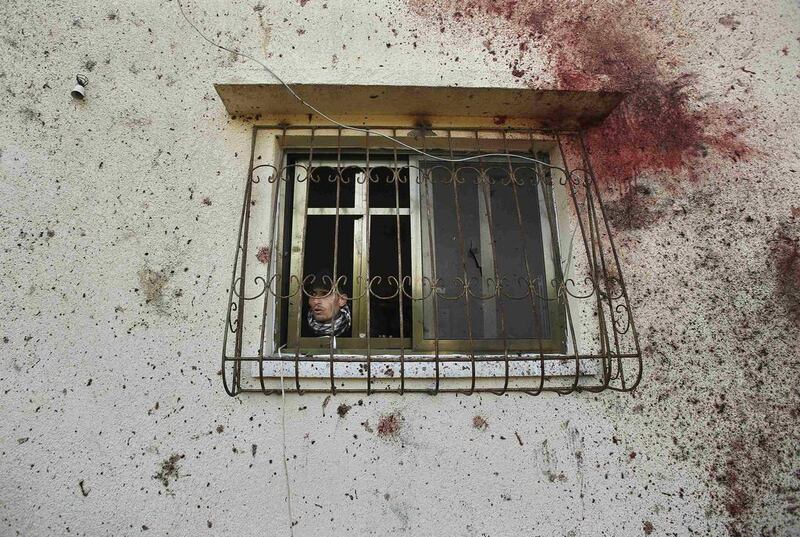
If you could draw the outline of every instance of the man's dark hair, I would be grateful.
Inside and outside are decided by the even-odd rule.
[[[312,275],[306,277],[305,284],[306,292],[311,295],[318,290],[323,290],[326,294],[330,292],[333,286],[333,277],[330,271],[326,269],[322,269],[317,271]]]

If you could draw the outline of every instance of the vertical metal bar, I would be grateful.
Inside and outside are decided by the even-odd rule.
[[[601,347],[599,354],[603,355],[608,367],[609,374],[606,377],[606,388],[610,380],[610,372],[613,362],[611,355],[611,348],[607,331],[607,323],[605,318],[603,298],[600,286],[600,281],[598,257],[598,245],[599,237],[596,228],[596,224],[594,215],[593,196],[588,171],[584,170],[584,177],[583,181],[586,199],[587,213],[587,221],[590,240],[589,246],[591,252],[591,256],[590,260],[592,277],[597,303],[597,311],[598,325]]]
[[[339,239],[338,241],[341,186],[343,179],[341,168],[341,126],[337,131],[337,161],[336,184],[336,204],[334,234],[333,269],[333,273],[330,293],[331,293],[335,301],[338,300],[338,253]],[[333,330],[333,323],[339,312],[336,308],[334,318],[331,319],[331,329],[329,345],[329,366],[331,393],[336,394],[334,374],[334,344],[336,336]]]
[[[237,245],[232,274],[232,278],[228,301],[228,310],[226,316],[225,331],[223,337],[222,368],[223,386],[228,395],[233,396],[239,394],[236,389],[240,384],[236,377],[236,365],[241,357],[242,307],[237,304],[237,327],[234,340],[234,379],[231,387],[228,386],[226,374],[227,350],[228,331],[232,328],[230,320],[232,306],[234,305],[233,298],[239,259],[239,253],[242,252],[242,265],[246,263],[245,253],[246,249],[242,247],[242,240],[247,241],[247,232],[244,227],[248,212],[252,185],[252,174],[257,132],[257,128],[253,127],[251,134],[251,152],[246,185],[244,193],[237,238]],[[243,287],[240,286],[240,297],[243,296]]]
[[[572,172],[569,165],[560,134],[556,133],[556,140],[564,166],[565,180],[565,187],[569,186],[569,194],[574,206],[578,227],[581,233],[587,260],[591,257],[589,250],[582,216],[580,206],[574,184],[571,178]],[[576,370],[574,375],[578,376],[580,372],[580,355],[575,327],[572,319],[570,307],[570,295],[566,288],[566,283],[563,276],[563,272],[559,261],[558,265],[554,265],[556,272],[556,278],[560,285],[559,294],[563,297],[567,320],[568,329],[572,340]],[[566,394],[571,392],[575,385],[573,381],[573,388],[556,392],[560,394]],[[594,391],[591,387],[589,391]]]
[[[589,246],[590,240],[587,236],[575,187],[571,177],[572,172],[567,161],[567,154],[564,148],[561,137],[557,132],[556,139],[564,164],[565,182],[569,187],[570,198],[572,200],[588,263],[593,266],[593,258]],[[579,353],[577,340],[569,308],[569,293],[564,291],[565,304],[567,313],[567,318],[572,336],[576,362],[576,375],[580,374],[579,367]],[[608,363],[606,357],[601,357],[603,368],[603,385],[593,389],[589,391],[601,391],[608,386],[609,378]],[[563,286],[567,286],[562,276],[559,283]],[[596,285],[594,283],[593,292],[599,292]],[[557,271],[561,272],[560,266]]]
[[[552,265],[555,273],[555,279],[563,284],[563,273],[561,265],[560,251],[560,247],[557,229],[557,216],[555,212],[555,203],[554,188],[552,178],[548,181],[543,164],[537,164],[537,176],[541,176],[542,192],[543,200],[548,222],[553,261]],[[578,386],[580,371],[580,356],[576,351],[575,356],[575,372],[572,386],[569,388],[557,390],[557,393],[564,394],[574,391]],[[574,333],[568,296],[566,294],[564,307],[568,321],[570,331],[574,339]],[[566,157],[562,154],[562,159],[566,164]]]
[[[400,171],[397,166],[397,146],[392,144],[392,173],[394,181],[395,217],[395,223],[397,227],[397,298],[399,307],[400,321],[400,394],[402,395],[405,390],[406,378],[405,349],[403,323],[403,249],[402,240],[400,236]],[[397,138],[397,128],[392,131],[392,137]]]
[[[427,229],[429,244],[430,260],[432,280],[431,281],[432,290],[433,312],[434,348],[435,372],[435,386],[434,393],[438,393],[440,386],[440,358],[438,325],[439,321],[438,310],[438,281],[436,267],[436,251],[432,228],[434,223],[432,215],[433,175],[430,175],[430,183],[421,173],[420,169],[418,173],[421,183],[425,184],[426,215]],[[427,153],[427,138],[423,136],[423,151]],[[423,316],[423,333],[424,331],[424,314]],[[448,137],[451,132],[448,129]]]
[[[584,168],[586,170],[585,187],[589,192],[587,196],[587,206],[590,228],[590,235],[592,239],[592,250],[595,255],[595,263],[599,263],[600,274],[597,274],[595,283],[597,291],[598,303],[598,309],[602,308],[603,301],[607,304],[609,318],[612,324],[612,332],[614,339],[613,349],[608,333],[608,324],[604,315],[598,314],[598,318],[602,321],[601,342],[606,342],[606,352],[610,365],[614,362],[612,356],[614,348],[619,355],[619,344],[616,333],[613,329],[614,314],[612,297],[607,293],[608,287],[608,274],[602,244],[601,230],[598,225],[594,200],[594,195],[600,192],[593,192],[592,185],[593,181],[588,169]],[[605,285],[605,290],[601,292],[600,281],[601,277]],[[586,161],[584,156],[582,165],[586,166]],[[618,366],[622,366],[618,358]]]
[[[615,266],[625,305],[637,355],[638,355],[638,368],[636,377],[633,386],[634,387],[640,382],[642,374],[642,362],[640,346],[638,335],[635,326],[629,298],[622,274],[618,255],[600,194],[583,133],[581,130],[579,136],[585,165],[588,169],[597,198],[601,214],[606,231]],[[626,388],[625,383],[624,372],[622,365],[621,358],[618,358],[618,365],[620,372],[623,392]],[[613,326],[614,320],[612,311],[612,329],[614,332],[618,355],[620,350],[616,331]]]
[[[539,351],[540,371],[539,388],[531,395],[537,395],[542,392],[544,383],[544,374],[545,364],[541,330],[540,313],[538,302],[538,297],[534,291],[534,279],[532,276],[527,248],[527,237],[522,218],[522,214],[516,182],[516,178],[513,169],[510,156],[508,156],[507,161],[515,204],[515,207],[526,275],[532,316],[532,327],[537,337]],[[507,155],[509,154],[506,132],[503,133],[504,149]],[[533,146],[532,134],[529,130],[529,136],[531,143],[531,149]],[[533,187],[536,193],[537,181],[534,180]]]
[[[366,229],[365,234],[365,245],[363,250],[365,258],[366,270],[365,274],[366,280],[366,312],[366,327],[367,349],[367,395],[372,394],[371,355],[371,287],[370,264],[370,228],[371,224],[370,205],[370,192],[371,180],[369,130],[367,130],[365,139],[366,153],[365,197],[365,217],[364,215]]]
[[[271,394],[274,390],[266,390],[264,383],[263,369],[264,347],[266,332],[267,311],[270,300],[271,278],[273,264],[277,264],[277,258],[274,254],[275,250],[276,225],[278,210],[278,194],[282,184],[282,176],[286,159],[286,152],[282,149],[285,145],[286,129],[284,126],[281,137],[282,141],[281,146],[281,151],[280,164],[276,172],[276,178],[273,187],[271,204],[270,227],[269,225],[270,234],[268,246],[270,257],[267,267],[264,296],[261,319],[261,324],[259,354],[259,378],[262,391],[267,395]],[[283,364],[281,360],[280,366],[283,370]],[[273,300],[277,297],[271,297]]]
[[[488,227],[491,252],[493,275],[495,279],[495,313],[499,312],[500,320],[500,327],[503,341],[504,371],[505,371],[503,388],[499,391],[492,390],[492,394],[502,395],[506,392],[509,382],[509,373],[508,340],[505,322],[505,309],[500,291],[502,287],[501,283],[502,279],[502,270],[500,269],[496,250],[497,249],[491,203],[489,178],[485,171],[482,158],[478,159],[480,174],[484,176],[482,186],[486,220]],[[476,152],[481,153],[479,134],[476,129],[475,134]],[[513,172],[510,177],[513,179]]]
[[[296,337],[297,345],[295,355],[295,379],[296,389],[299,395],[303,393],[300,386],[299,363],[299,357],[301,348],[302,316],[303,303],[306,299],[304,269],[305,271],[305,255],[306,239],[305,232],[300,241],[301,249],[299,258],[300,262],[300,279],[299,286],[300,300],[297,307],[296,324]],[[303,222],[306,222],[305,229],[307,229],[308,207],[308,198],[310,194],[310,188],[314,171],[313,163],[316,128],[312,127],[309,153],[308,168],[306,174],[307,187],[303,202]]]
[[[405,364],[404,321],[404,311],[403,304],[404,300],[403,283],[401,226],[399,200],[399,173],[397,157],[397,147],[393,143],[393,177],[395,185],[395,197],[396,205],[395,209],[397,245],[398,288],[400,341],[400,371],[401,375],[400,394],[403,395],[405,388]],[[394,128],[392,137],[397,138],[397,132]]]
[[[247,256],[248,245],[251,201],[252,195],[252,169],[251,171],[246,192],[244,226],[244,239],[242,249],[242,264],[240,277],[237,318],[237,325],[238,329],[237,333],[235,349],[236,356],[240,358],[242,354],[244,308],[246,296],[246,288],[245,284],[246,280]],[[234,391],[237,387],[241,390],[241,361],[237,360],[234,365]]]
[[[465,248],[458,193],[456,168],[451,162],[451,178],[453,186],[454,203],[457,223],[459,252],[460,256],[464,285],[465,313],[467,321],[469,348],[471,363],[471,382],[470,389],[462,392],[470,396],[475,391],[476,377],[476,367],[470,308],[469,289],[469,280],[467,274]],[[448,130],[448,143],[450,158],[452,159],[454,155],[452,144],[452,132]]]

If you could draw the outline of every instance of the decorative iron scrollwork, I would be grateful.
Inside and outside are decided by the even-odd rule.
[[[615,391],[630,391],[638,385],[642,372],[641,352],[630,302],[588,152],[581,134],[524,129],[432,129],[420,142],[427,157],[399,149],[385,138],[400,135],[392,128],[367,130],[355,148],[353,136],[331,127],[258,127],[253,136],[268,135],[282,147],[295,136],[307,143],[308,158],[289,159],[289,148],[270,162],[251,166],[245,186],[223,337],[222,377],[225,391],[232,395],[249,391],[279,393],[274,378],[291,370],[286,388],[297,392],[336,391],[503,394],[514,391],[528,394]],[[316,277],[286,270],[293,240],[286,215],[303,210],[282,197],[294,189],[324,183],[340,188],[360,188],[368,200],[370,189],[394,185],[395,208],[380,207],[380,215],[394,217],[398,256],[396,274],[342,271],[323,282],[327,296],[337,293],[370,324],[369,304],[397,303],[402,337],[375,337],[369,332],[353,335],[350,350],[337,348],[335,338],[321,339],[328,347],[303,348],[298,334],[296,348],[287,350],[287,303],[294,303],[294,313],[311,296]],[[437,228],[432,201],[436,187],[452,193],[455,210],[452,243],[457,254],[446,271],[436,266],[434,236],[446,232]],[[428,255],[424,268],[401,267],[400,216],[421,222],[414,230]],[[481,211],[465,220],[459,196],[469,189],[480,197]],[[515,268],[502,272],[510,260],[497,252],[498,239],[519,241]],[[444,337],[444,310],[465,320],[460,339]],[[522,199],[535,199],[542,222],[538,227],[526,224]],[[464,243],[464,225],[474,225],[480,218],[482,249]],[[337,220],[361,218],[350,206],[326,213]],[[253,249],[267,248],[272,256],[251,261]],[[481,321],[493,327],[489,337],[474,328]],[[400,206],[401,187],[408,191],[412,201]],[[510,336],[511,328],[537,337]],[[492,155],[470,158],[488,146]],[[501,193],[507,206],[493,206]],[[417,324],[407,332],[403,322],[410,320]],[[364,158],[354,164],[352,156],[360,152]],[[535,267],[528,259],[541,256]],[[365,223],[361,233],[369,233],[369,223]]]

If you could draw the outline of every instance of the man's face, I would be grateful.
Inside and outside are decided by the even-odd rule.
[[[314,319],[318,322],[326,323],[331,321],[342,307],[346,304],[347,300],[345,295],[332,291],[327,291],[323,289],[315,289],[308,300],[309,305],[309,309]]]

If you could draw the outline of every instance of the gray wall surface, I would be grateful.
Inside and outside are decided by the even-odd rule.
[[[610,535],[800,535],[797,378],[800,365],[800,136],[797,104],[800,100],[800,8],[795,1],[714,0],[701,2],[417,0],[182,1],[193,19],[212,38],[260,57],[291,82],[456,85],[623,90],[630,93],[620,109],[587,136],[617,239],[644,349],[645,377],[634,394],[503,396],[348,396],[286,395],[285,442],[296,535]],[[205,44],[182,18],[176,1],[59,2],[5,0],[0,7],[0,220],[1,439],[0,535],[290,535],[279,397],[225,396],[218,370],[226,302],[253,121],[229,117],[211,84],[237,76],[272,82],[258,66]],[[76,72],[90,77],[85,102],[69,97]],[[393,415],[400,430],[381,436],[375,425]]]

